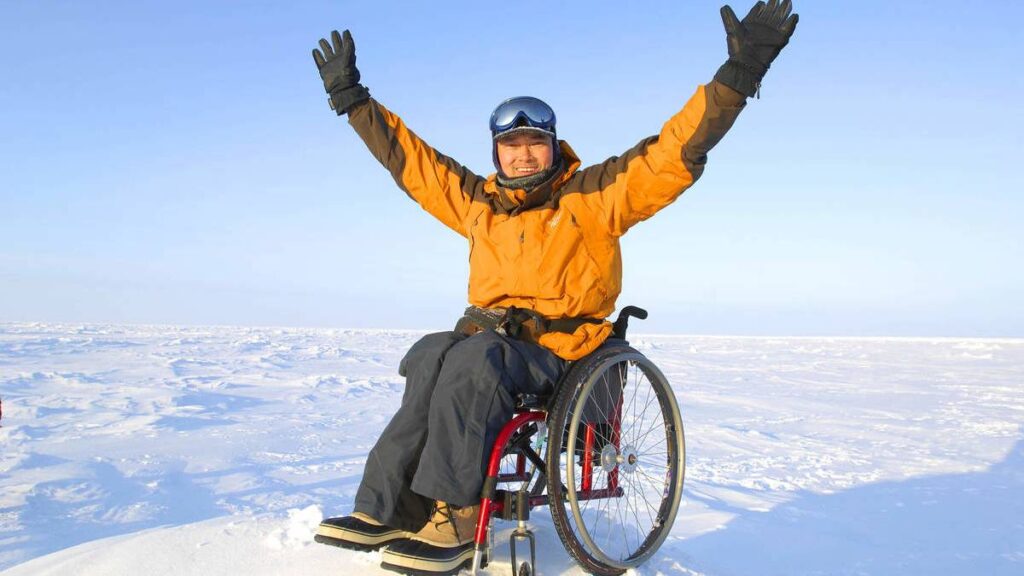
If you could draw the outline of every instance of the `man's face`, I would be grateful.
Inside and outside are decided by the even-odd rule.
[[[515,178],[528,176],[542,172],[550,168],[553,162],[553,148],[552,139],[545,135],[534,132],[520,132],[497,140],[497,155],[502,172],[506,177]]]

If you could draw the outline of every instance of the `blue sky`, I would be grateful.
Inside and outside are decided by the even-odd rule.
[[[531,94],[547,100],[559,114],[559,132],[589,164],[620,153],[659,128],[727,56],[717,2],[676,0],[630,4],[619,2],[1,2],[0,15],[0,320],[359,327],[448,328],[465,305],[468,249],[464,240],[430,218],[396,188],[345,122],[331,113],[309,51],[333,29],[351,28],[365,85],[429,142],[481,174],[493,171],[486,122],[493,105],[510,95]],[[1024,239],[1021,158],[1024,114],[1019,23],[1024,21],[1024,3],[1014,1],[798,2],[798,31],[731,132],[711,154],[706,175],[677,202],[623,238],[625,277],[620,305],[639,304],[652,311],[645,331],[718,334],[833,335],[1024,336]],[[741,17],[748,5],[732,4]]]

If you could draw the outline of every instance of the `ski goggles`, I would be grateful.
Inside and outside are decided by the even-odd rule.
[[[489,125],[493,136],[497,136],[504,132],[517,127],[528,127],[540,129],[554,134],[556,119],[555,114],[551,107],[539,99],[533,97],[523,96],[508,99],[500,104],[492,113]]]

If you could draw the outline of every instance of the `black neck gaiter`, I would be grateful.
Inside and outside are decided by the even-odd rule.
[[[517,189],[523,189],[528,192],[549,179],[558,171],[561,166],[561,160],[544,171],[531,175],[515,178],[508,178],[499,171],[496,177],[496,181],[502,186],[506,188]]]

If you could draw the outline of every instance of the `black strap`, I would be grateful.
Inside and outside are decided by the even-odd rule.
[[[574,318],[566,318],[547,320],[547,331],[570,333],[574,333],[582,324],[602,324],[603,320],[586,317],[578,317]]]
[[[574,333],[582,324],[600,324],[604,320],[586,317],[546,319],[534,310],[512,306],[506,309],[488,309],[472,306],[466,309],[463,316],[456,325],[456,331],[470,334],[483,330],[494,330],[517,339],[535,339],[546,332]]]

